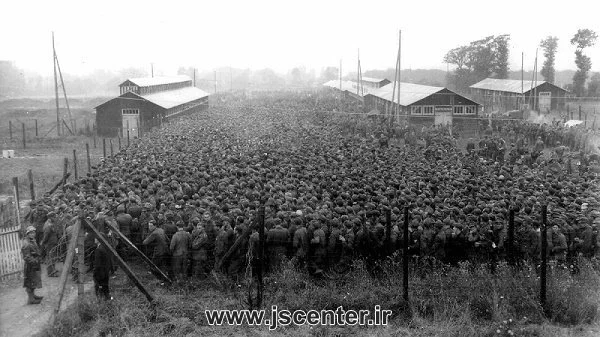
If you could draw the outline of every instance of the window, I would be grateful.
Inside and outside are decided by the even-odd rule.
[[[463,110],[463,106],[454,106],[453,114],[454,114],[458,115],[463,114],[464,108]]]
[[[411,109],[411,115],[422,115],[422,111],[420,106],[412,106]]]
[[[139,115],[139,109],[122,109],[122,114],[125,115]]]
[[[465,106],[465,114],[475,114],[476,112],[476,106]]]
[[[453,107],[453,114],[456,115],[463,115],[474,114],[477,112],[477,108],[476,106],[468,105],[470,106],[462,105],[457,105]]]
[[[434,106],[423,106],[422,109],[422,114],[425,115],[434,115]]]

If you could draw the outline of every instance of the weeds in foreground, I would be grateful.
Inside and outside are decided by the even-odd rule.
[[[484,266],[474,266],[466,263],[454,268],[440,267],[418,275],[413,272],[409,279],[410,304],[403,300],[402,271],[392,259],[388,259],[375,268],[357,260],[350,271],[343,275],[331,275],[326,279],[316,279],[296,269],[289,263],[279,271],[265,277],[265,295],[263,307],[269,309],[274,305],[286,310],[334,310],[341,305],[346,310],[374,309],[376,305],[393,311],[391,325],[386,327],[288,327],[278,330],[278,334],[289,335],[332,336],[341,334],[372,335],[408,334],[419,336],[541,336],[554,335],[559,327],[548,327],[548,323],[573,326],[579,324],[598,323],[598,307],[600,295],[600,274],[589,261],[579,261],[580,273],[574,275],[567,269],[552,267],[549,276],[546,312],[539,303],[539,279],[534,269],[526,267],[518,271],[500,263],[493,274]],[[155,286],[152,290],[157,299],[156,312],[130,287],[116,288],[113,302],[97,303],[90,295],[60,314],[55,325],[47,329],[41,336],[113,335],[120,336],[215,334],[247,333],[260,328],[246,326],[236,327],[208,327],[203,310],[218,309],[247,309],[241,300],[246,296],[248,290],[228,283],[216,283],[208,280],[186,282],[167,288]],[[146,283],[154,284],[150,278]]]

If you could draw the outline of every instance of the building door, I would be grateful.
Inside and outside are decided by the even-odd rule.
[[[122,122],[123,138],[127,138],[127,132],[129,129],[129,137],[134,138],[139,137],[139,109],[122,109]]]
[[[551,92],[539,92],[539,101],[538,103],[539,111],[546,111],[551,109]]]
[[[435,106],[435,114],[434,121],[435,125],[452,125],[452,107],[450,106]]]

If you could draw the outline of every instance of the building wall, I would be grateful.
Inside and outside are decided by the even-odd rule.
[[[540,92],[551,92],[551,110],[561,110],[565,108],[565,100],[566,92],[560,88],[546,82],[536,88],[534,92],[528,90],[525,94],[526,98],[526,102],[530,101],[531,97],[535,95],[538,96]],[[532,101],[529,106],[534,106],[534,110],[539,111],[539,99],[535,101],[535,107]]]
[[[140,128],[142,132],[148,128],[160,124],[160,116],[164,115],[165,109],[155,105],[145,100],[141,100],[130,94],[123,97],[118,97],[103,104],[96,108],[96,123],[98,135],[104,137],[117,137],[121,131],[123,122],[122,113],[122,109],[138,109],[140,118]]]
[[[535,110],[539,111],[540,107],[537,99],[534,105],[533,99],[534,91],[528,90],[522,95],[515,93],[482,89],[476,89],[472,88],[471,92],[474,98],[483,104],[485,113],[490,113],[494,111],[504,112],[514,110],[520,110],[523,104],[529,104],[529,107]],[[544,83],[535,89],[535,96],[541,92],[551,92],[551,110],[565,110],[566,92],[562,89],[549,83]]]

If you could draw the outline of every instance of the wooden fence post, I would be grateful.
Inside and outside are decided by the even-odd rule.
[[[104,238],[98,230],[86,220],[82,222],[85,224],[85,225],[93,234],[98,241],[108,249],[113,257],[129,278],[136,286],[145,296],[150,303],[154,303],[154,298],[150,292],[144,287],[140,280],[136,277],[134,273],[126,263],[119,255],[116,251],[107,240],[108,239]]]
[[[32,201],[35,200],[35,194],[33,178],[32,170],[30,169],[28,169],[28,178],[29,182],[30,196]]]
[[[24,123],[20,123],[22,124],[22,137],[23,149],[26,149],[26,136],[25,125]]]
[[[35,136],[38,137],[38,121],[39,120],[35,119]]]
[[[259,207],[258,214],[258,235],[259,233],[257,268],[257,276],[258,286],[256,308],[261,308],[263,299],[264,286],[263,279],[263,274],[264,252],[265,235],[264,231],[265,209],[264,204]]]
[[[17,225],[21,228],[20,209],[20,198],[19,194],[18,177],[13,177],[12,181],[13,183],[13,189],[16,206],[15,208],[16,212]]]
[[[73,149],[73,161],[74,177],[76,181],[78,178],[77,160],[76,149]]]
[[[110,153],[111,159],[114,155],[113,148],[113,144],[112,139],[113,138],[109,139],[110,143]]]
[[[86,155],[87,163],[88,173],[91,173],[91,163],[90,156],[89,143],[86,143]]]
[[[511,206],[509,210],[509,219],[507,241],[507,247],[508,259],[509,265],[514,266],[516,261],[515,257],[514,242],[514,220],[515,212],[513,207]]]
[[[106,159],[106,140],[107,139],[103,138],[103,158]]]
[[[78,220],[75,224],[73,230],[73,234],[70,241],[68,245],[66,258],[62,269],[60,278],[59,283],[59,297],[57,305],[53,313],[50,318],[50,327],[52,327],[55,321],[57,315],[60,309],[64,295],[65,288],[67,279],[73,260],[76,246],[79,234],[81,227],[81,221]]]
[[[385,240],[386,254],[389,255],[393,253],[393,248],[391,244],[391,209],[387,209],[386,212],[386,221],[385,236]]]
[[[66,179],[68,172],[68,158],[65,157],[64,159],[63,166],[63,178],[65,184],[67,179]]]
[[[109,224],[112,231],[117,234],[121,241],[125,243],[130,249],[146,262],[149,267],[150,271],[159,279],[164,281],[168,283],[172,283],[172,280],[143,253],[125,236],[118,230],[118,228],[111,224]]]
[[[77,246],[76,250],[77,256],[77,270],[78,274],[77,278],[78,292],[78,296],[84,296],[84,289],[85,267],[85,247],[84,243],[85,237],[85,231],[80,226],[79,234],[77,237]],[[77,221],[81,224],[81,219]]]
[[[408,229],[409,223],[409,213],[408,211],[409,209],[407,204],[404,211],[404,226],[403,249],[403,296],[405,301],[407,302],[409,301],[408,284],[408,275],[409,271],[408,264],[409,260],[408,255],[409,233]]]
[[[130,134],[129,125],[129,121],[127,121],[127,145],[129,148],[130,144]]]
[[[547,205],[542,205],[542,218],[541,241],[541,263],[540,286],[540,304],[545,312],[546,306],[546,291],[547,283],[546,285],[547,271]]]
[[[121,150],[121,137],[118,137],[118,149],[120,153]]]
[[[11,141],[13,137],[12,128],[12,122],[13,121],[9,120],[9,133],[10,139]]]

